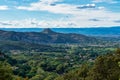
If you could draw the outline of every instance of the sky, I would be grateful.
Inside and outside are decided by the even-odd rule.
[[[0,28],[58,28],[56,27],[61,28],[78,28],[85,27],[83,28],[90,27],[109,27],[120,26],[120,0],[0,0]]]

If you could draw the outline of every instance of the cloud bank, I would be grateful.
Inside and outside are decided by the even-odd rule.
[[[120,26],[120,13],[113,12],[109,10],[104,6],[98,5],[98,3],[107,2],[113,3],[117,2],[113,0],[91,0],[91,3],[81,4],[71,4],[62,2],[65,0],[40,0],[36,2],[31,2],[30,4],[23,6],[14,6],[15,9],[21,11],[28,11],[29,13],[38,11],[38,13],[45,12],[49,14],[49,13],[53,15],[54,17],[54,14],[63,15],[66,17],[61,17],[58,19],[52,19],[52,17],[47,17],[51,19],[49,20],[45,19],[43,20],[39,20],[35,18],[24,19],[20,20],[4,20],[0,21],[0,27],[27,27],[25,28],[30,27],[99,27],[116,26]],[[5,10],[10,9],[6,6],[0,6],[0,10]],[[56,18],[58,17],[56,16],[55,16]]]

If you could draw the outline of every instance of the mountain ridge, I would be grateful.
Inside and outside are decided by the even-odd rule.
[[[20,32],[10,31],[6,31],[0,30],[0,40],[6,40],[17,41],[21,41],[33,43],[39,43],[37,44],[46,43],[90,43],[96,41],[97,41],[96,38],[91,37],[80,34],[72,33],[61,33],[55,32],[50,29],[47,28],[42,31],[40,32]]]
[[[120,26],[116,26],[118,27],[105,27],[91,28],[50,28],[54,31],[60,33],[74,33],[86,35],[91,36],[98,36],[105,37],[116,36],[120,36]],[[43,28],[0,28],[0,30],[10,31],[21,32],[39,32],[43,30]]]

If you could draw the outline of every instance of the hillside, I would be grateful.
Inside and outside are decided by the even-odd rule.
[[[25,42],[34,43],[40,44],[43,43],[41,44],[48,43],[92,43],[97,41],[95,38],[86,36],[81,34],[71,33],[61,33],[55,32],[50,29],[45,29],[41,32],[21,32],[7,31],[0,30],[0,40],[4,40],[17,41]]]
[[[73,33],[82,34],[90,36],[95,36],[108,37],[113,36],[111,37],[118,36],[120,35],[120,26],[115,26],[117,27],[105,27],[91,28],[52,28],[53,31],[63,33]],[[10,31],[23,32],[39,32],[43,30],[43,28],[0,28],[0,30]]]
[[[18,51],[16,50],[21,51],[25,51],[30,52],[28,51],[42,52],[46,52],[44,51],[51,52],[65,52],[65,49],[61,47],[57,46],[48,45],[40,44],[29,43],[25,42],[15,41],[4,41],[6,40],[2,41],[0,39],[0,50],[1,50],[6,52],[7,50],[7,52],[13,50],[14,50]]]

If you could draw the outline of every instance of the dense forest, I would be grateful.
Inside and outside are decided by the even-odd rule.
[[[107,48],[106,47],[104,51],[104,48],[93,48],[88,47],[84,48],[72,46],[73,47],[63,47],[68,51],[58,52],[44,52],[46,51],[40,52],[36,52],[32,51],[27,53],[25,52],[14,52],[16,51],[8,52],[0,52],[0,80],[119,80],[120,76],[120,49],[117,49],[115,52],[115,49]]]

